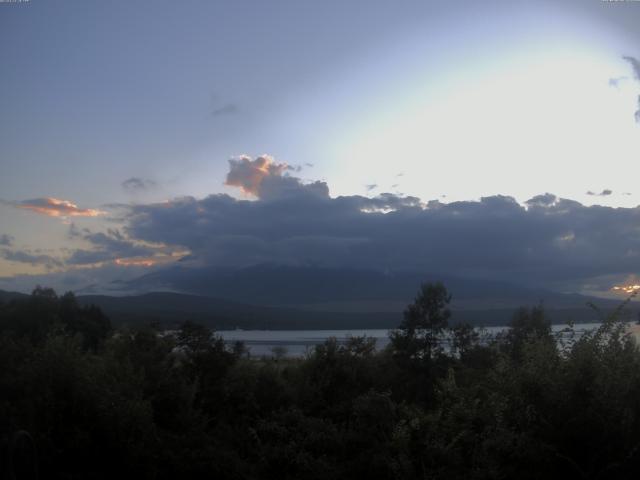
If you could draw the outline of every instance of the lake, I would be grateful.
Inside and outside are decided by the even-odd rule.
[[[285,350],[285,356],[292,357],[301,357],[312,350],[314,346],[322,343],[331,337],[335,337],[339,343],[345,343],[349,337],[364,336],[376,339],[376,346],[377,350],[384,349],[389,342],[387,329],[355,329],[351,330],[224,330],[215,332],[224,338],[225,342],[230,343],[237,341],[243,341],[248,348],[251,356],[273,356],[273,349],[282,346]],[[581,323],[574,326],[578,335],[598,327],[601,323]],[[490,336],[494,336],[509,327],[503,326],[487,327],[482,330]],[[552,325],[553,332],[559,332],[567,326],[563,324]]]

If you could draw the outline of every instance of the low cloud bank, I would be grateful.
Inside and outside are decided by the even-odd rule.
[[[188,196],[161,203],[129,205],[118,229],[95,232],[70,224],[68,238],[85,242],[85,248],[69,250],[62,260],[27,251],[19,252],[10,248],[12,238],[3,236],[4,249],[0,251],[4,260],[42,265],[68,271],[103,265],[112,279],[113,272],[151,267],[159,268],[181,257],[183,267],[245,267],[261,264],[403,271],[481,278],[570,290],[605,290],[624,278],[634,278],[640,270],[640,208],[615,208],[595,205],[589,206],[548,193],[534,197],[521,204],[511,197],[498,195],[477,200],[446,203],[393,193],[381,193],[373,197],[357,195],[331,197],[326,182],[305,182],[294,174],[299,170],[265,155],[254,159],[246,156],[231,159],[225,184],[237,187],[243,192],[242,199],[219,193],[200,199]],[[41,199],[20,203],[21,207],[49,215],[83,215],[91,212],[66,202]],[[90,268],[97,276],[103,269]],[[608,196],[611,191],[605,190],[597,195]]]
[[[247,157],[231,160],[226,184],[239,187],[257,200],[241,200],[222,194],[199,199],[184,197],[167,203],[132,206],[125,230],[130,238],[182,247],[191,251],[190,259],[198,264],[242,267],[262,263],[336,267],[416,270],[495,278],[524,283],[565,282],[586,282],[602,276],[632,274],[640,270],[640,210],[636,208],[615,208],[585,205],[549,194],[534,197],[522,205],[510,197],[497,195],[474,201],[443,203],[436,200],[424,203],[418,198],[386,193],[371,198],[360,195],[331,197],[325,182],[304,183],[291,174],[287,165],[264,156],[253,159]]]

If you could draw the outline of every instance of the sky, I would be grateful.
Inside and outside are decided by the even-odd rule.
[[[640,265],[639,192],[640,165],[640,2],[587,0],[558,2],[301,1],[55,1],[0,2],[0,289],[29,291],[37,282],[72,290],[139,275],[174,264],[242,267],[260,263],[435,271],[544,285],[565,291],[606,292],[615,284],[635,282]]]

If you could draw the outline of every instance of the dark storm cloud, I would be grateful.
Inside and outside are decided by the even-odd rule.
[[[1,236],[0,234],[0,245],[5,246],[11,246],[13,243],[14,239],[15,238],[10,235],[6,234],[2,234]]]
[[[156,187],[156,182],[148,179],[144,179],[139,177],[132,177],[122,182],[121,186],[124,190],[130,193],[136,193],[149,190]]]
[[[212,195],[200,200],[188,197],[162,204],[133,206],[126,229],[131,238],[180,246],[192,252],[191,258],[207,265],[243,266],[265,262],[286,264],[391,269],[408,269],[466,275],[481,275],[519,281],[561,281],[577,280],[610,274],[633,273],[640,270],[640,209],[588,206],[548,194],[533,197],[523,206],[510,197],[494,196],[475,201],[444,203],[434,200],[424,204],[417,198],[385,193],[373,198],[358,196],[330,197],[325,183],[303,184],[298,178],[282,176],[282,171],[274,170],[262,177],[257,189],[260,199],[256,201],[239,200],[227,195]]]
[[[609,189],[605,189],[598,193],[591,191],[587,191],[586,194],[590,196],[609,196],[613,194],[613,191]]]
[[[105,233],[101,232],[93,233],[86,230],[82,237],[87,241],[93,245],[94,249],[81,249],[75,250],[67,260],[67,264],[72,265],[83,265],[128,258],[150,256],[154,254],[156,250],[150,247],[138,245],[123,236],[119,230],[110,229]],[[76,235],[80,235],[78,231]]]
[[[49,269],[56,267],[60,267],[63,265],[61,261],[48,255],[40,254],[36,254],[26,251],[4,249],[0,251],[0,255],[5,259],[9,261],[29,264],[35,266],[41,265]]]

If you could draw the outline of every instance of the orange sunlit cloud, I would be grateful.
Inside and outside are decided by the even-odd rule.
[[[106,212],[94,209],[86,209],[80,208],[75,204],[67,200],[62,200],[50,197],[27,200],[16,204],[17,207],[35,212],[44,215],[56,217],[96,217]]]
[[[286,170],[290,169],[289,165],[285,163],[276,163],[272,157],[268,155],[263,155],[258,157],[253,160],[249,156],[244,155],[229,160],[230,165],[230,169],[224,185],[240,187],[244,193],[259,197],[260,190],[260,186],[265,178],[269,176],[281,176]]]
[[[626,285],[616,286],[612,287],[612,290],[621,292],[629,294],[637,292],[640,290],[640,285],[636,284],[629,284],[631,285]]]
[[[173,262],[177,259],[181,258],[190,253],[188,250],[176,250],[174,251],[158,253],[153,256],[147,257],[124,257],[116,258],[113,262],[117,265],[126,267],[133,266],[149,267],[166,264]]]
[[[116,264],[122,266],[139,266],[150,267],[156,264],[156,261],[150,258],[119,258],[114,260]]]

